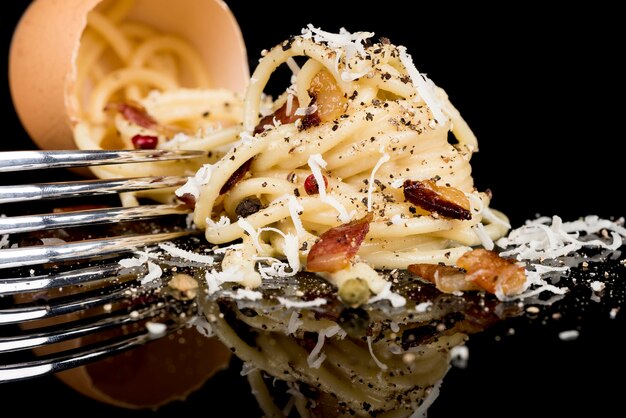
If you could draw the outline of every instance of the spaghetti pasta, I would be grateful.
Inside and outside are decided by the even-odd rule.
[[[132,140],[136,135],[154,137],[154,147],[169,149],[191,149],[211,151],[211,155],[202,161],[150,163],[128,166],[123,165],[93,168],[93,172],[101,178],[161,175],[191,175],[204,163],[215,161],[223,154],[221,148],[237,139],[242,116],[242,101],[233,91],[211,88],[212,84],[199,53],[186,41],[174,35],[161,33],[147,25],[126,19],[133,6],[133,0],[104,2],[89,13],[78,56],[76,82],[72,89],[71,102],[77,116],[74,125],[75,144],[81,149],[126,149],[138,147]],[[118,111],[115,104],[131,105],[154,120],[154,126],[146,126]],[[149,194],[155,200],[174,200],[172,190]],[[137,204],[136,194],[122,195],[122,201],[127,205]]]
[[[417,70],[405,48],[395,46],[385,39],[372,44],[372,34],[364,32],[332,34],[310,26],[300,34],[267,51],[253,74],[244,100],[243,131],[238,142],[211,168],[211,180],[201,187],[196,200],[194,219],[196,225],[205,229],[209,243],[224,244],[243,238],[244,246],[226,252],[224,264],[237,266],[247,273],[241,283],[251,288],[260,284],[259,269],[266,276],[281,277],[305,269],[316,271],[340,289],[346,283],[365,283],[371,294],[379,294],[389,287],[377,270],[401,268],[422,263],[451,265],[472,246],[486,245],[505,234],[509,227],[506,216],[488,207],[491,195],[475,190],[471,175],[470,157],[477,149],[476,138],[444,92]],[[271,110],[263,115],[264,89],[271,75],[282,64],[287,64],[294,71],[293,84],[273,102]],[[350,264],[324,270],[310,269],[313,253],[322,257],[349,258]],[[365,239],[355,239],[349,227],[331,240],[323,238],[336,228],[360,224],[367,223]],[[358,250],[356,257],[335,252]],[[457,140],[448,141],[450,130]],[[311,251],[315,245],[325,247],[318,251]]]

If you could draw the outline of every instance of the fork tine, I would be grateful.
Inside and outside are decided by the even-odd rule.
[[[96,318],[87,318],[69,323],[59,324],[44,328],[38,329],[37,332],[17,336],[5,337],[0,337],[0,354],[30,349],[73,339],[100,332],[108,329],[137,322],[153,317],[164,309],[151,306],[149,307],[135,310],[136,314],[130,315],[125,311],[116,315],[107,315]]]
[[[107,341],[101,344],[94,345],[78,350],[73,353],[49,359],[39,360],[17,363],[6,365],[0,365],[0,383],[22,380],[54,373],[76,367],[123,352],[129,349],[163,337],[180,329],[184,326],[176,323],[166,324],[167,328],[165,333],[156,335],[148,332],[147,331],[139,334],[131,334],[124,336],[121,340],[117,340],[113,342]]]
[[[167,215],[180,215],[190,213],[192,209],[183,205],[144,205],[133,207],[121,207],[84,210],[69,212],[35,215],[30,215],[0,218],[0,235],[46,230],[66,227],[115,223],[136,220],[144,220]]]
[[[35,276],[4,278],[0,280],[0,297],[4,296],[56,289],[62,287],[73,286],[105,280],[118,275],[125,268],[118,263],[107,264],[67,271],[59,273],[47,274]],[[140,267],[127,268],[129,273],[136,271]]]
[[[55,301],[45,305],[30,303],[23,304],[18,307],[12,308],[0,309],[0,324],[5,325],[5,324],[22,323],[28,321],[53,317],[61,315],[68,314],[124,300],[130,300],[133,294],[128,294],[128,287],[122,287],[93,296],[88,297],[82,296],[60,301]]]
[[[0,204],[24,201],[31,201],[48,199],[67,198],[83,196],[92,196],[110,194],[133,191],[180,186],[186,182],[187,177],[168,176],[170,177],[148,177],[106,180],[88,180],[71,182],[51,183],[46,183],[22,185],[0,186]]]
[[[0,250],[0,269],[49,263],[63,262],[64,261],[114,255],[132,251],[136,248],[199,233],[193,229],[178,232],[160,233],[148,235],[128,235],[117,237],[96,239],[53,245],[49,245],[4,249]]]
[[[7,172],[40,169],[77,167],[114,164],[161,161],[197,158],[207,154],[203,151],[197,151],[177,150],[173,151],[165,150],[78,150],[74,151],[9,151],[0,153],[0,172]]]

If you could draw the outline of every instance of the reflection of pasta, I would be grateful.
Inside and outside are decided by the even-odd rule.
[[[340,288],[351,279],[365,281],[371,293],[380,293],[388,284],[374,269],[406,268],[414,263],[451,264],[472,246],[501,237],[509,227],[504,216],[488,208],[490,195],[474,190],[469,159],[478,146],[474,135],[442,90],[417,71],[405,49],[390,44],[387,40],[368,46],[363,44],[373,34],[361,33],[330,34],[309,26],[303,33],[270,50],[261,60],[252,77],[246,96],[242,140],[211,168],[210,181],[203,186],[196,200],[195,224],[205,228],[208,242],[221,244],[244,238],[243,257],[240,249],[227,252],[224,265],[238,264],[247,275],[242,284],[254,288],[266,275],[283,276],[301,268],[308,253],[322,233],[338,225],[373,214],[367,236],[350,266],[321,274]],[[284,62],[295,70],[292,86],[274,102],[271,115],[260,120],[263,89],[274,70]],[[435,205],[420,205],[407,198],[407,184],[433,185],[462,216],[456,219]],[[253,272],[256,261],[267,267],[260,275]],[[300,69],[293,57],[306,57]],[[457,138],[453,145],[448,140],[449,130]],[[248,173],[242,176],[240,171],[249,164]],[[287,259],[288,266],[272,257]]]
[[[88,25],[83,35],[77,61],[77,78],[73,88],[72,105],[77,112],[77,122],[74,129],[76,145],[82,149],[126,149],[136,147],[131,140],[137,134],[157,137],[157,148],[214,150],[235,140],[239,132],[238,125],[241,121],[241,101],[233,92],[211,88],[211,82],[198,52],[184,40],[173,35],[160,33],[148,26],[124,19],[134,4],[131,0],[112,1],[106,2],[88,14]],[[187,161],[125,166],[100,167],[92,170],[100,177],[110,177],[152,175],[177,175],[196,172],[201,162]],[[155,119],[157,126],[147,127],[106,108],[112,103],[136,103]],[[217,152],[204,163],[218,158],[221,152]]]
[[[242,372],[247,375],[252,391],[265,415],[269,417],[282,417],[291,415],[276,405],[262,377],[261,371],[288,383],[292,397],[290,403],[302,417],[317,416],[334,417],[355,416],[410,417],[442,378],[449,367],[449,349],[464,342],[465,335],[454,331],[443,332],[423,343],[416,342],[410,347],[402,347],[400,336],[429,325],[440,317],[441,311],[407,315],[408,311],[388,316],[382,311],[374,312],[375,319],[358,330],[352,328],[349,335],[343,330],[351,327],[343,321],[341,328],[333,319],[316,319],[316,313],[308,310],[256,309],[249,304],[240,311],[235,302],[220,304],[222,315],[217,304],[211,302],[204,308],[213,330],[224,344],[246,363]],[[366,337],[366,329],[374,334]]]

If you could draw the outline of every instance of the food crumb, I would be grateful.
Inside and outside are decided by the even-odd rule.
[[[147,329],[151,335],[155,336],[159,336],[165,334],[167,327],[165,324],[161,323],[151,322],[150,321],[145,324]]]
[[[612,308],[609,313],[609,315],[611,319],[615,319],[620,309],[621,308]]]
[[[469,356],[469,351],[467,346],[463,345],[459,346],[452,347],[450,352],[451,358],[451,363],[456,367],[463,369],[467,367]]]
[[[571,341],[576,340],[579,336],[579,332],[576,330],[566,330],[568,331],[563,331],[559,333],[559,338],[563,341]]]
[[[526,308],[526,312],[532,314],[538,314],[540,311],[538,307],[534,306],[530,306]]]
[[[591,287],[593,291],[598,293],[604,291],[606,284],[600,281],[594,281],[590,283],[590,287]]]

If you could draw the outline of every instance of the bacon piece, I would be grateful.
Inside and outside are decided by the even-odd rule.
[[[118,111],[126,120],[147,129],[157,129],[159,126],[158,122],[150,115],[144,107],[137,103],[131,102],[126,102],[122,103],[116,103],[108,104],[105,108],[105,110],[114,109]]]
[[[246,173],[249,171],[253,158],[250,158],[239,167],[229,178],[220,190],[220,194],[224,194],[234,187],[240,180],[242,180]]]
[[[464,253],[457,261],[457,265],[467,271],[466,279],[474,283],[483,289],[491,293],[495,293],[500,291],[507,296],[517,294],[523,291],[527,279],[523,267],[517,265],[512,261],[501,257],[495,252],[483,249],[477,249]]]
[[[294,96],[292,98],[291,114],[287,115],[287,103],[284,104],[272,114],[267,116],[263,117],[255,128],[253,133],[256,134],[264,132],[266,130],[265,126],[268,125],[274,126],[274,118],[282,124],[292,123],[301,118],[301,116],[296,116],[295,113],[299,106],[298,98]]]
[[[434,284],[441,292],[450,293],[455,291],[484,290],[491,293],[501,292],[507,296],[520,293],[524,288],[526,277],[524,268],[507,259],[502,258],[495,252],[482,249],[476,249],[465,253],[457,260],[457,267],[425,264],[413,264],[408,266],[409,271]]]
[[[472,282],[467,280],[465,271],[459,268],[444,265],[422,264],[411,264],[407,269],[412,273],[417,275],[423,279],[436,285],[437,289],[445,293],[451,293],[458,291],[479,290],[480,288]]]
[[[427,211],[435,213],[448,218],[463,220],[467,220],[471,219],[470,204],[468,199],[463,192],[453,187],[437,186],[435,182],[431,180],[417,181],[405,180],[404,185],[404,195],[407,200],[413,204]]]
[[[365,237],[369,231],[369,225],[373,218],[373,214],[369,213],[364,217],[330,229],[320,236],[320,240],[313,245],[307,257],[307,270],[311,272],[334,272],[345,268],[350,265],[350,261],[357,253]]]
[[[346,111],[347,104],[347,100],[343,93],[337,84],[333,76],[326,70],[322,69],[313,78],[308,92],[311,97],[315,98],[315,103],[317,106],[317,114],[321,122],[331,121],[337,118]]]

